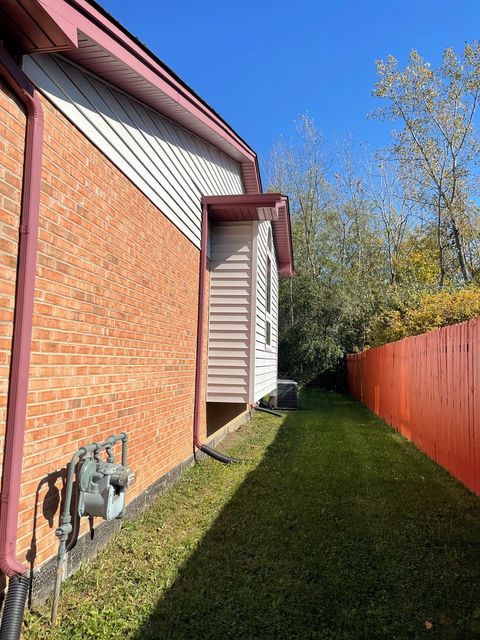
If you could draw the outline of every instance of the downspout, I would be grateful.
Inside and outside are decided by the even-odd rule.
[[[208,205],[203,204],[202,209],[201,243],[199,283],[198,306],[197,333],[196,360],[195,394],[194,403],[193,434],[193,440],[194,450],[197,448],[211,457],[226,464],[230,464],[239,462],[239,460],[224,455],[209,447],[201,441],[200,434],[200,429],[202,377],[202,366],[204,343],[204,320],[206,305],[206,297],[205,293],[207,268],[208,238],[209,223],[208,218]]]
[[[269,408],[261,406],[258,404],[253,404],[253,409],[260,412],[264,412],[273,415],[277,417],[285,417],[284,414]]]
[[[0,46],[0,73],[26,109],[25,149],[21,205],[13,337],[8,398],[0,509],[0,569],[10,580],[0,630],[0,640],[4,638],[14,639],[20,636],[24,606],[29,584],[27,569],[16,557],[17,532],[28,386],[38,234],[43,133],[43,110],[37,93],[25,75],[5,50]]]

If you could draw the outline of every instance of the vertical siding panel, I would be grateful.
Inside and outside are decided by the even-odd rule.
[[[196,205],[202,192],[192,178],[192,172],[184,166],[181,159],[176,152],[176,147],[171,141],[171,136],[166,128],[162,127],[163,135],[159,133],[159,126],[155,135],[152,130],[152,126],[148,126],[134,103],[123,95],[109,90],[110,101],[114,109],[120,109],[119,117],[129,123],[130,135],[137,139],[139,155],[146,154],[150,161],[154,162],[155,174],[158,170],[158,155],[163,156],[171,176],[176,171],[178,167],[182,167],[182,178],[187,188],[185,192],[189,199],[188,206]],[[143,109],[144,115],[148,115],[147,110]]]
[[[252,267],[253,227],[251,222],[243,223],[220,223],[213,226],[210,236],[211,240],[209,330],[207,378],[207,402],[230,402],[249,403],[251,362],[250,358],[252,299]]]
[[[250,369],[249,392],[249,396],[248,403],[255,403],[256,359],[256,324],[258,287],[257,286],[257,278],[253,275],[251,288],[250,331],[250,342],[249,357]],[[257,268],[258,260],[258,222],[252,222],[252,272]]]

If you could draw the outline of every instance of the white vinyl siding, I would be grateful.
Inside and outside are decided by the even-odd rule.
[[[252,270],[253,222],[243,223],[220,223],[212,226],[211,239],[209,330],[207,382],[207,402],[249,403],[249,391],[251,364],[250,357],[251,331],[252,279]]]
[[[268,232],[271,222],[259,222],[257,234],[256,294],[255,358],[254,402],[276,390],[277,380],[278,321],[278,275],[275,254],[274,252],[268,253]],[[271,270],[271,312],[267,313],[267,258],[269,254],[272,261]],[[267,344],[267,318],[270,323],[270,345]]]
[[[31,80],[72,123],[116,165],[196,246],[200,248],[201,226],[201,196],[239,194],[244,193],[240,164],[207,142],[91,74],[55,55],[28,56],[24,60],[24,70]]]

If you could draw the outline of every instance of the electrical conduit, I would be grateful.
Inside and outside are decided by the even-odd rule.
[[[43,130],[43,111],[37,92],[24,74],[5,50],[0,46],[0,76],[4,79],[21,102],[26,111],[25,149],[19,235],[17,276],[9,390],[7,405],[7,415],[0,508],[0,569],[10,580],[0,628],[0,639],[16,640],[20,637],[23,614],[29,583],[27,569],[16,557],[17,530],[25,427],[32,328],[39,217]]]

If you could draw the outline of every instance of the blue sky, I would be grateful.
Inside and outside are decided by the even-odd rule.
[[[375,59],[384,58],[391,52],[404,64],[411,48],[415,48],[434,65],[439,62],[443,48],[451,46],[460,53],[465,42],[480,38],[480,0],[338,0],[334,1],[292,0],[227,2],[219,0],[168,2],[161,0],[100,0],[101,4],[152,50],[228,121],[231,126],[256,150],[262,162],[268,158],[272,146],[283,133],[288,138],[293,134],[295,118],[307,112],[329,140],[336,134],[352,133],[357,143],[367,143],[372,150],[388,144],[391,126],[365,117],[379,102],[370,96],[375,78]]]

